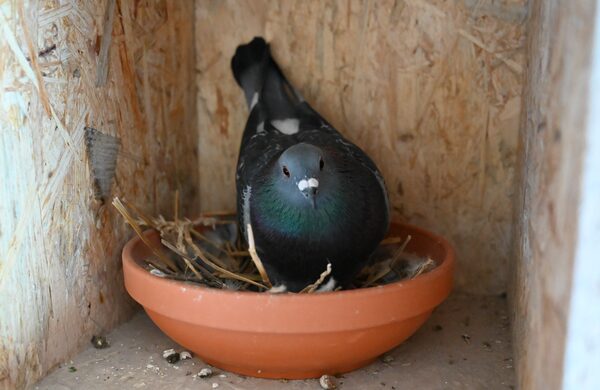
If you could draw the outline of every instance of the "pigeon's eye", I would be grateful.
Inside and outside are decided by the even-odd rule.
[[[285,166],[283,166],[282,171],[283,169],[283,173],[286,177],[290,177],[290,173],[287,167]]]
[[[322,158],[320,158],[319,166],[320,170],[323,170],[324,166],[324,162]]]

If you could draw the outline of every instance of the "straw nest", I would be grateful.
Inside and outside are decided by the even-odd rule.
[[[161,216],[152,218],[147,216],[134,205],[118,198],[114,198],[113,205],[141,239],[152,250],[152,255],[144,260],[144,266],[148,271],[157,276],[198,284],[209,287],[242,291],[261,291],[276,292],[255,249],[252,228],[248,226],[248,248],[238,235],[237,218],[234,212],[205,213],[196,219],[180,218],[178,214],[179,207],[176,195],[174,220],[170,221]],[[429,258],[423,258],[404,251],[412,236],[406,237],[389,237],[382,241],[369,263],[358,275],[350,288],[361,288],[375,286],[413,278],[436,267],[436,262]],[[316,292],[331,272],[331,263],[326,268],[316,281],[303,289],[300,293],[311,293]],[[143,228],[152,228],[160,233],[162,246],[153,245],[143,234]]]

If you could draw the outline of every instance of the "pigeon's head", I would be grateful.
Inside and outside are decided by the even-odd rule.
[[[290,147],[281,154],[277,162],[275,175],[277,176],[278,187],[285,193],[290,201],[301,204],[310,205],[314,208],[316,207],[318,194],[322,190],[326,173],[325,168],[326,163],[324,154],[322,149],[307,143],[300,143]]]

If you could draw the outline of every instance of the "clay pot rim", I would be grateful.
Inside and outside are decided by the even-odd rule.
[[[245,299],[263,299],[292,302],[298,300],[319,300],[344,299],[354,297],[367,297],[371,295],[380,295],[400,289],[409,289],[421,285],[426,285],[437,279],[444,277],[447,273],[451,273],[455,262],[455,251],[451,244],[443,237],[430,231],[411,224],[400,222],[392,222],[411,229],[431,238],[442,246],[446,255],[440,262],[437,267],[412,279],[402,280],[384,285],[354,289],[309,294],[291,293],[281,293],[273,294],[266,292],[240,291],[214,288],[156,276],[151,274],[134,259],[133,250],[138,245],[144,245],[137,236],[127,242],[122,253],[123,262],[129,266],[130,270],[149,283],[166,283],[176,287],[184,287],[189,290],[197,290],[218,297],[230,298],[236,296]],[[158,232],[153,229],[148,229],[142,233],[149,236]]]

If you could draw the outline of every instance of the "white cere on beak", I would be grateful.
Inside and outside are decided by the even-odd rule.
[[[309,185],[307,180],[303,179],[298,182],[298,184],[297,184],[300,191],[304,191]]]
[[[298,187],[300,191],[304,191],[307,187],[316,188],[320,185],[319,184],[318,180],[314,178],[310,178],[307,180],[308,179],[303,179],[298,182]]]

